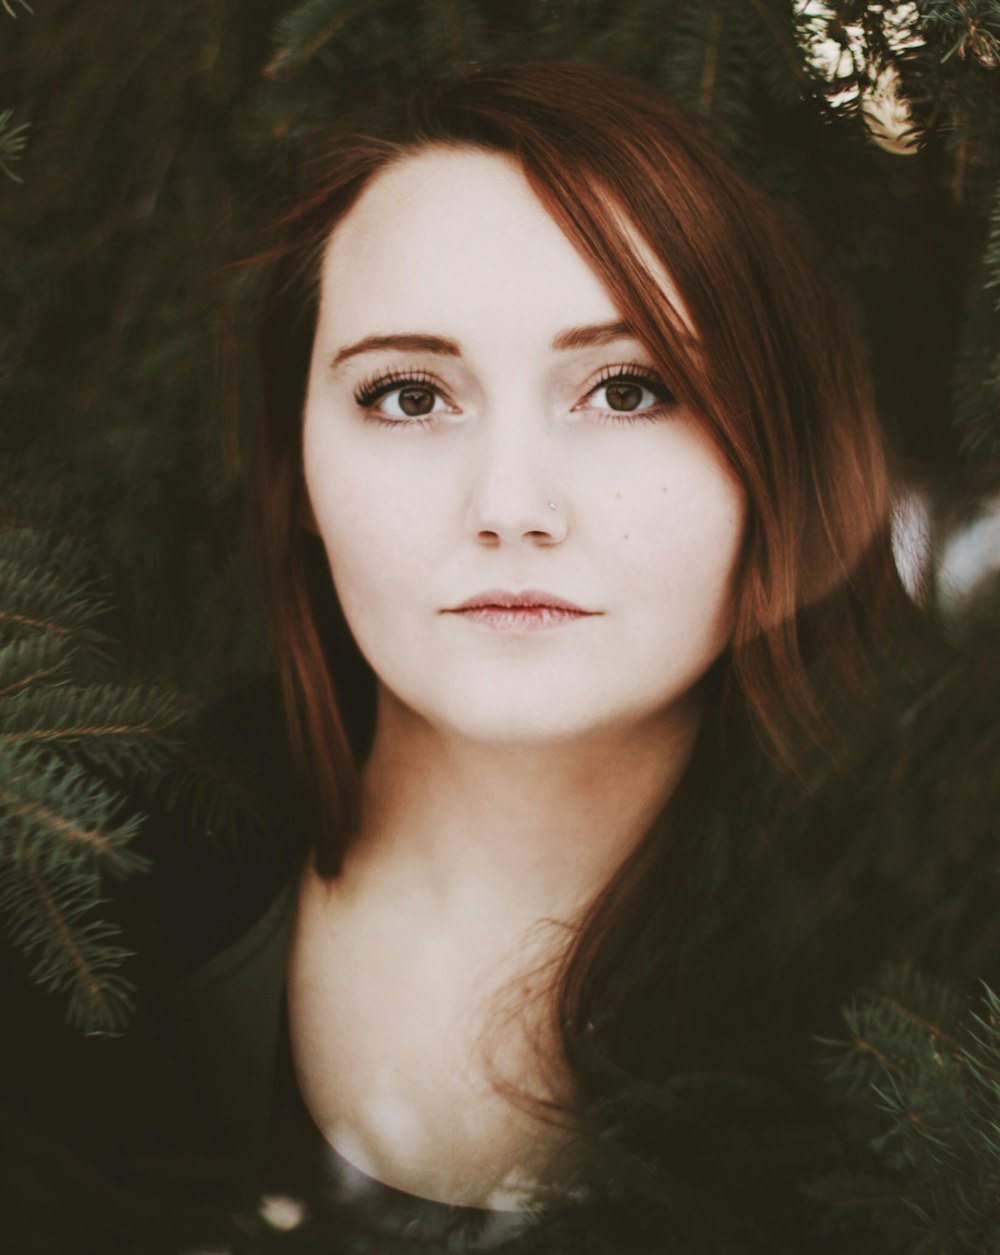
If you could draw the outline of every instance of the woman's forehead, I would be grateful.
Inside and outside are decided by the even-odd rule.
[[[476,149],[436,146],[399,160],[374,178],[330,236],[322,259],[323,320],[332,319],[347,333],[369,334],[371,318],[441,317],[453,325],[471,318],[475,324],[515,319],[521,324],[551,325],[552,335],[564,326],[611,320],[621,316],[600,277],[552,218],[513,157]],[[672,283],[646,245],[621,214],[619,222],[642,261],[658,272],[666,300],[678,303]]]

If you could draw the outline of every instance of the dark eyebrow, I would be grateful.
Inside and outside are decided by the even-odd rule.
[[[335,369],[346,360],[356,355],[388,349],[410,352],[422,352],[450,356],[461,356],[461,349],[455,341],[442,337],[416,333],[400,333],[381,335],[370,335],[337,351],[331,361],[331,369]],[[570,350],[603,345],[623,338],[635,338],[633,330],[629,324],[619,321],[572,328],[558,334],[551,343],[554,350]]]

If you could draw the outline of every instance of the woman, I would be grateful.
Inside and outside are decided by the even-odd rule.
[[[908,610],[891,558],[886,470],[860,350],[842,300],[790,237],[790,227],[708,147],[676,110],[640,85],[586,66],[541,64],[477,73],[342,128],[312,153],[306,187],[283,220],[263,341],[266,404],[250,505],[293,748],[313,804],[310,847],[299,879],[286,983],[290,1055],[306,1111],[342,1160],[397,1191],[447,1204],[505,1210],[585,1178],[593,1114],[625,1077],[655,1081],[697,1062],[717,1003],[683,978],[710,923],[719,856],[711,834],[736,822],[741,848],[725,855],[751,876],[771,874],[750,852],[845,757],[844,719],[875,720],[881,652],[896,647]]]
[[[204,1139],[242,1154],[238,1180],[306,1203],[289,1215],[304,1244],[377,1227],[381,1244],[413,1237],[456,1250],[517,1239],[542,1250],[661,1249],[668,1235],[686,1250],[823,1249],[800,1185],[830,1162],[811,1034],[836,1027],[839,1006],[884,957],[908,952],[921,909],[890,875],[889,841],[876,843],[882,870],[871,876],[855,767],[888,732],[914,625],[891,558],[888,479],[862,354],[844,301],[788,223],[720,158],[679,111],[638,83],[568,62],[477,72],[354,120],[317,144],[279,230],[262,336],[264,401],[248,499],[292,751],[305,799],[302,851],[276,895],[273,862],[256,896],[239,891],[239,869],[177,877],[176,902],[205,902],[202,950],[168,908],[167,966],[150,977],[173,992],[147,1002],[143,1031],[154,1061],[106,1052],[131,1129],[108,1137],[129,1180],[227,1183],[232,1163],[189,1155],[192,1105],[205,1108]]]

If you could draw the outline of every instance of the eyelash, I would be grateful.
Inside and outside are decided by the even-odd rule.
[[[433,416],[416,416],[407,420],[385,418],[370,408],[385,395],[409,385],[423,385],[440,395],[440,387],[427,372],[416,369],[411,371],[386,370],[361,382],[355,391],[354,397],[357,405],[367,411],[366,420],[390,427],[426,427]]]
[[[418,369],[408,371],[386,370],[360,383],[354,395],[359,404],[370,404],[386,392],[390,385],[399,385],[409,383],[423,383],[436,386],[435,381],[428,373]]]
[[[440,385],[426,371],[416,369],[407,371],[386,370],[360,382],[354,393],[355,404],[366,411],[365,419],[387,427],[427,427],[437,415],[414,416],[404,419],[387,418],[377,413],[372,407],[386,395],[410,385],[425,386],[437,395],[442,396]],[[676,400],[658,373],[647,366],[634,362],[616,364],[605,367],[587,395],[609,382],[618,381],[644,385],[661,398],[656,404],[645,410],[633,412],[605,410],[602,414],[614,416],[600,420],[615,425],[624,422],[630,424],[659,419],[665,411],[676,405]]]
[[[646,410],[632,412],[628,411],[603,411],[614,416],[611,422],[618,423],[623,421],[632,424],[644,421],[653,421],[662,417],[664,413],[677,405],[677,400],[658,373],[650,367],[634,362],[610,365],[604,368],[593,386],[588,393],[613,380],[644,385],[658,397],[657,403]]]

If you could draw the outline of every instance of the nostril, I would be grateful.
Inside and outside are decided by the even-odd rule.
[[[568,520],[559,513],[550,513],[548,496],[541,496],[536,500],[530,501],[509,499],[484,501],[480,498],[470,501],[466,522],[470,533],[476,535],[483,544],[515,544],[527,541],[539,545],[556,545],[566,536]]]

